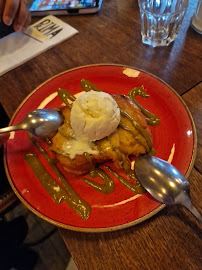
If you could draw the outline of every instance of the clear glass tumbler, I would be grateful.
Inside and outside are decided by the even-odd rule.
[[[196,10],[193,17],[192,16],[191,25],[194,29],[196,31],[201,34],[202,34],[202,0],[198,0],[198,2]]]
[[[177,36],[181,26],[188,4],[188,0],[138,0],[141,18],[141,27],[142,43],[150,45],[154,47],[159,46],[168,46],[171,42],[175,40]]]

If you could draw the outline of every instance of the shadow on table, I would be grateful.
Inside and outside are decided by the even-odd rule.
[[[28,224],[23,216],[20,216],[8,222],[2,219],[0,221],[0,240],[1,238],[0,245],[0,269],[6,270],[10,270],[11,268],[21,270],[30,270],[34,269],[38,259],[38,254],[28,246],[23,243],[25,239],[28,232]]]

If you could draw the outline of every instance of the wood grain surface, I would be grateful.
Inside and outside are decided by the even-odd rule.
[[[197,136],[197,152],[195,164],[195,168],[202,174],[202,82],[195,87],[182,96],[183,99],[186,103],[188,107],[191,112],[196,128]]]
[[[105,63],[122,64],[137,68],[153,74],[166,82],[180,94],[187,104],[193,116],[198,136],[198,148],[195,165],[189,178],[193,203],[201,212],[202,206],[201,196],[202,190],[202,99],[202,52],[201,48],[202,42],[202,36],[196,33],[190,26],[190,20],[195,10],[197,1],[190,0],[188,8],[181,28],[177,38],[170,46],[155,48],[142,44],[140,32],[140,18],[137,0],[104,0],[102,8],[97,15],[65,16],[59,17],[65,22],[79,30],[78,34],[47,51],[0,77],[0,101],[10,118],[24,98],[39,85],[56,74],[75,67],[92,64]],[[61,235],[79,270],[104,270],[127,269],[188,270],[197,270],[202,269],[202,256],[201,226],[197,221],[187,210],[180,206],[167,207],[147,221],[127,229],[105,233],[82,233],[59,229]],[[37,22],[41,18],[32,18],[32,23]]]

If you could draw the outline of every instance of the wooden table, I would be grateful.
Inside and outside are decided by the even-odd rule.
[[[84,65],[99,63],[106,63],[123,64],[147,71],[157,76],[173,87],[182,97],[187,104],[194,118],[198,135],[198,150],[194,167],[189,178],[192,200],[200,212],[202,207],[201,195],[202,167],[202,75],[202,37],[193,30],[189,25],[196,6],[196,0],[191,0],[177,39],[169,47],[155,48],[142,44],[140,32],[140,18],[137,0],[104,0],[102,10],[95,15],[61,17],[61,19],[79,30],[78,34],[44,53],[0,77],[0,101],[10,118],[24,98],[41,83],[53,76],[68,69]],[[201,236],[201,226],[191,214],[180,206],[175,207],[167,207],[147,221],[132,227],[119,231],[103,233],[82,233],[59,229],[62,236],[79,270],[92,269],[128,269],[167,269],[202,269],[201,251],[202,247]],[[32,23],[36,22],[39,18],[33,18]]]
[[[149,220],[130,228],[113,232],[93,234],[68,231],[60,228],[61,234],[73,258],[79,269],[100,269],[98,270],[106,269],[110,270],[119,269],[128,270],[145,269],[172,270],[170,269],[199,270],[202,266],[202,239],[201,226],[191,214],[181,206],[176,206],[172,207],[167,207]],[[202,206],[201,194],[202,190],[201,186],[202,176],[202,125],[202,83],[200,83],[182,96],[189,108],[193,116],[198,134],[198,153],[196,159],[195,165],[189,178],[192,201],[201,212]]]

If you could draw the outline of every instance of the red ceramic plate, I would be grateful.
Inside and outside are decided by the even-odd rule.
[[[165,160],[169,160],[182,173],[187,176],[190,172],[192,168],[194,160],[196,148],[196,136],[194,124],[191,116],[186,106],[180,97],[173,89],[163,82],[150,74],[129,67],[117,65],[104,65],[87,66],[81,67],[64,72],[52,78],[41,85],[30,94],[23,102],[18,109],[12,119],[10,125],[14,125],[23,120],[26,114],[30,111],[40,107],[53,108],[59,107],[62,103],[56,93],[58,88],[65,88],[73,94],[78,93],[82,91],[80,84],[81,79],[87,79],[104,91],[110,94],[128,94],[130,89],[143,85],[146,92],[150,95],[149,99],[138,98],[139,103],[147,109],[160,117],[161,122],[159,126],[155,127],[151,127],[153,138],[154,147],[157,151],[156,155]],[[91,207],[91,212],[88,220],[83,220],[65,201],[57,205],[40,183],[38,179],[24,160],[24,155],[29,152],[36,153],[42,161],[42,158],[40,154],[30,141],[25,131],[18,131],[11,135],[7,143],[5,153],[5,164],[8,178],[11,185],[19,199],[32,211],[38,216],[57,226],[77,231],[94,232],[116,230],[131,226],[147,219],[161,210],[164,206],[156,201],[147,193],[141,195],[137,195],[133,193],[120,183],[117,179],[113,178],[115,185],[115,189],[110,195],[103,194],[93,189],[84,182],[82,177],[73,178],[69,175],[65,175],[67,180],[76,191]],[[47,163],[43,161],[43,165],[52,173]],[[56,181],[59,181],[56,176]]]

